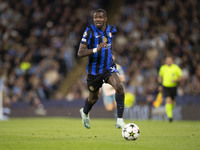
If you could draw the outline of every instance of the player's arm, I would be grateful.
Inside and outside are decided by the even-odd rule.
[[[117,64],[117,68],[119,72],[119,77],[121,82],[124,83],[125,81],[125,74],[121,66]]]
[[[183,76],[179,76],[175,81],[173,78],[172,82],[176,82],[177,83],[181,82],[181,81],[183,78]]]
[[[158,83],[161,84],[162,84],[162,77],[160,76],[158,76]]]
[[[182,74],[182,70],[178,67],[177,68],[177,72],[176,72],[178,76],[178,78],[177,79],[172,81],[172,82],[176,82],[177,83],[181,82],[181,81],[183,78]]]
[[[177,80],[177,82],[180,82],[183,78],[183,76],[179,76]]]
[[[163,77],[162,79],[163,71],[163,67],[161,67],[159,71],[158,80],[158,85],[159,83],[158,90],[160,92],[162,92],[163,87],[162,89],[162,83]]]
[[[162,79],[164,72],[164,66],[161,66],[159,70],[158,77],[158,84],[161,85],[162,83]]]
[[[163,88],[162,87],[162,77],[160,76],[158,76],[158,85],[159,83],[158,90],[160,92],[162,92]]]
[[[81,43],[79,47],[78,53],[78,57],[83,57],[91,55],[101,50],[102,47],[107,47],[108,46],[107,43],[100,43],[97,48],[89,49],[88,50],[87,45]]]
[[[115,43],[116,42],[115,37],[116,37],[118,33],[118,30],[113,24],[112,28],[113,26],[112,34],[113,38],[112,36],[112,43],[113,43]],[[116,54],[114,52],[114,48],[113,44],[111,46],[111,47],[112,54]]]
[[[125,81],[125,75],[120,75],[120,79],[123,84]]]

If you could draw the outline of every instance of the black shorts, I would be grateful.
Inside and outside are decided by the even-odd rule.
[[[174,100],[177,94],[177,88],[175,87],[170,87],[172,88],[167,87],[163,87],[163,93],[164,97],[171,97],[172,99],[173,100]]]
[[[117,69],[113,70],[115,71],[107,70],[103,72],[104,73],[98,75],[94,75],[88,74],[87,79],[88,90],[91,92],[95,92],[101,88],[103,83],[107,83],[108,80],[111,75],[115,72],[117,72]]]

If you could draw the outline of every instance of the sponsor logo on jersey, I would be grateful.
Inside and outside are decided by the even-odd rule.
[[[112,73],[113,72],[115,71],[115,67],[110,67]]]

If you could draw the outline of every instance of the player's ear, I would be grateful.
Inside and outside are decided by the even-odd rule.
[[[107,22],[107,15],[105,18],[105,22]]]

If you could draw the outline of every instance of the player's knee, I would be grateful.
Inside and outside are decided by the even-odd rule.
[[[105,107],[106,111],[110,111],[109,112],[114,110],[114,106],[113,108],[112,104],[107,104],[109,105],[105,105]]]
[[[106,108],[106,111],[111,112],[113,111],[113,108]]]
[[[170,97],[166,97],[166,103],[171,104],[172,104],[172,98]]]
[[[116,93],[119,94],[124,94],[124,90],[122,84],[121,83],[117,83],[116,86]]]

